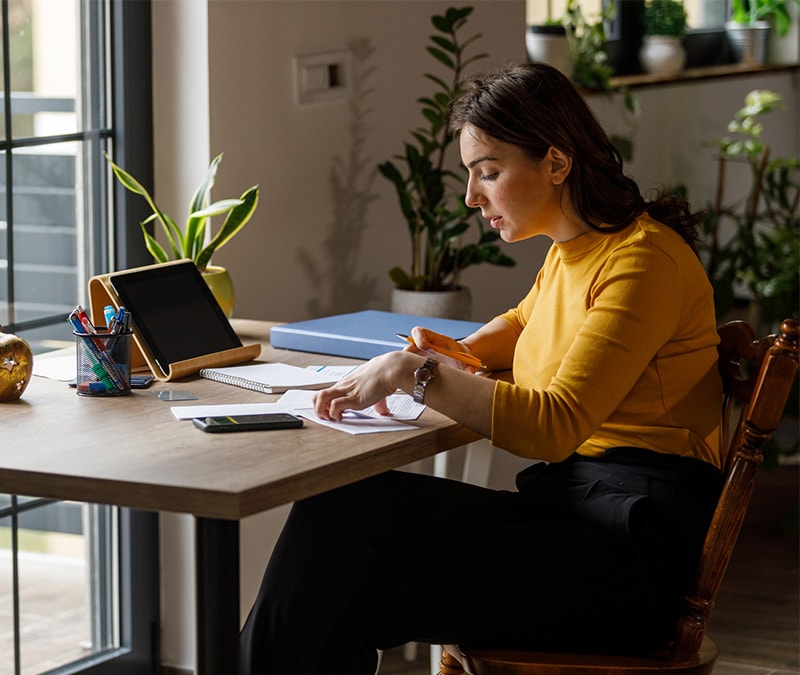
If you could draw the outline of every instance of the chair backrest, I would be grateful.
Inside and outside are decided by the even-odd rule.
[[[673,659],[686,659],[697,653],[702,642],[718,590],[732,554],[753,490],[756,471],[763,458],[762,447],[770,438],[780,421],[797,372],[800,341],[800,324],[794,319],[783,321],[780,334],[758,339],[750,326],[738,320],[719,327],[719,370],[723,383],[723,438],[725,482],[706,537],[693,587],[686,597],[686,607],[679,621],[673,648]],[[731,435],[730,424],[733,411],[740,408],[739,420]]]

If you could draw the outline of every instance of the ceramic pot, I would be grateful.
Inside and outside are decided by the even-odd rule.
[[[232,280],[226,268],[215,266],[209,266],[200,273],[214,295],[227,318],[233,317],[235,297]]]
[[[652,36],[644,36],[639,54],[640,63],[644,71],[649,74],[665,76],[672,76],[678,74],[683,69],[686,59],[686,54],[679,37],[654,35]]]
[[[31,348],[25,340],[13,334],[2,333],[2,326],[0,326],[0,402],[16,400],[20,398],[31,380],[33,365],[33,356]]]
[[[758,21],[752,24],[742,24],[734,22],[727,22],[725,26],[728,39],[735,61],[743,65],[764,65],[767,61],[767,46],[770,24],[765,21]]]
[[[471,294],[468,288],[463,287],[452,291],[412,291],[393,288],[391,299],[391,311],[397,313],[462,320],[470,320],[472,303]]]
[[[528,25],[526,32],[526,49],[529,60],[546,63],[558,69],[569,78],[572,73],[572,58],[569,44],[564,27],[559,25]]]

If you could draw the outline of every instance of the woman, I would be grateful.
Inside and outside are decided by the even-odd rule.
[[[372,675],[379,650],[411,641],[480,646],[615,652],[652,647],[666,643],[718,494],[721,480],[718,435],[721,390],[716,370],[716,332],[711,288],[693,247],[697,222],[685,203],[669,196],[647,203],[634,182],[623,174],[621,158],[578,93],[559,71],[542,64],[524,64],[472,82],[451,108],[451,130],[459,136],[462,161],[469,171],[466,203],[478,209],[508,243],[543,234],[554,242],[530,292],[522,301],[461,342],[415,327],[414,347],[375,358],[315,398],[316,413],[338,421],[345,410],[385,405],[384,398],[399,388],[488,438],[495,446],[538,461],[518,476],[518,491],[497,491],[428,476],[391,472],[295,504],[268,566],[261,590],[242,634],[244,674],[332,673]],[[461,363],[431,354],[433,344],[476,355],[490,370],[513,369],[513,384],[477,376]]]

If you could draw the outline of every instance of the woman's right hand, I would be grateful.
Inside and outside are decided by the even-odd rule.
[[[469,372],[475,373],[477,368],[445,355],[433,348],[435,347],[449,351],[472,355],[470,351],[465,345],[450,337],[422,327],[418,326],[412,329],[411,336],[415,342],[409,344],[405,349],[414,353],[433,357],[451,367]]]

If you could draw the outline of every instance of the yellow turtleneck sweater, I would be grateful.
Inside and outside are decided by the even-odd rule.
[[[522,456],[560,462],[574,452],[593,457],[614,446],[632,446],[701,459],[720,467],[719,437],[721,386],[717,370],[717,336],[711,285],[699,260],[678,233],[644,215],[621,233],[607,234],[591,233],[552,246],[530,292],[518,306],[501,315],[518,333],[513,365],[514,383],[498,382],[495,389],[492,416],[492,444]]]

